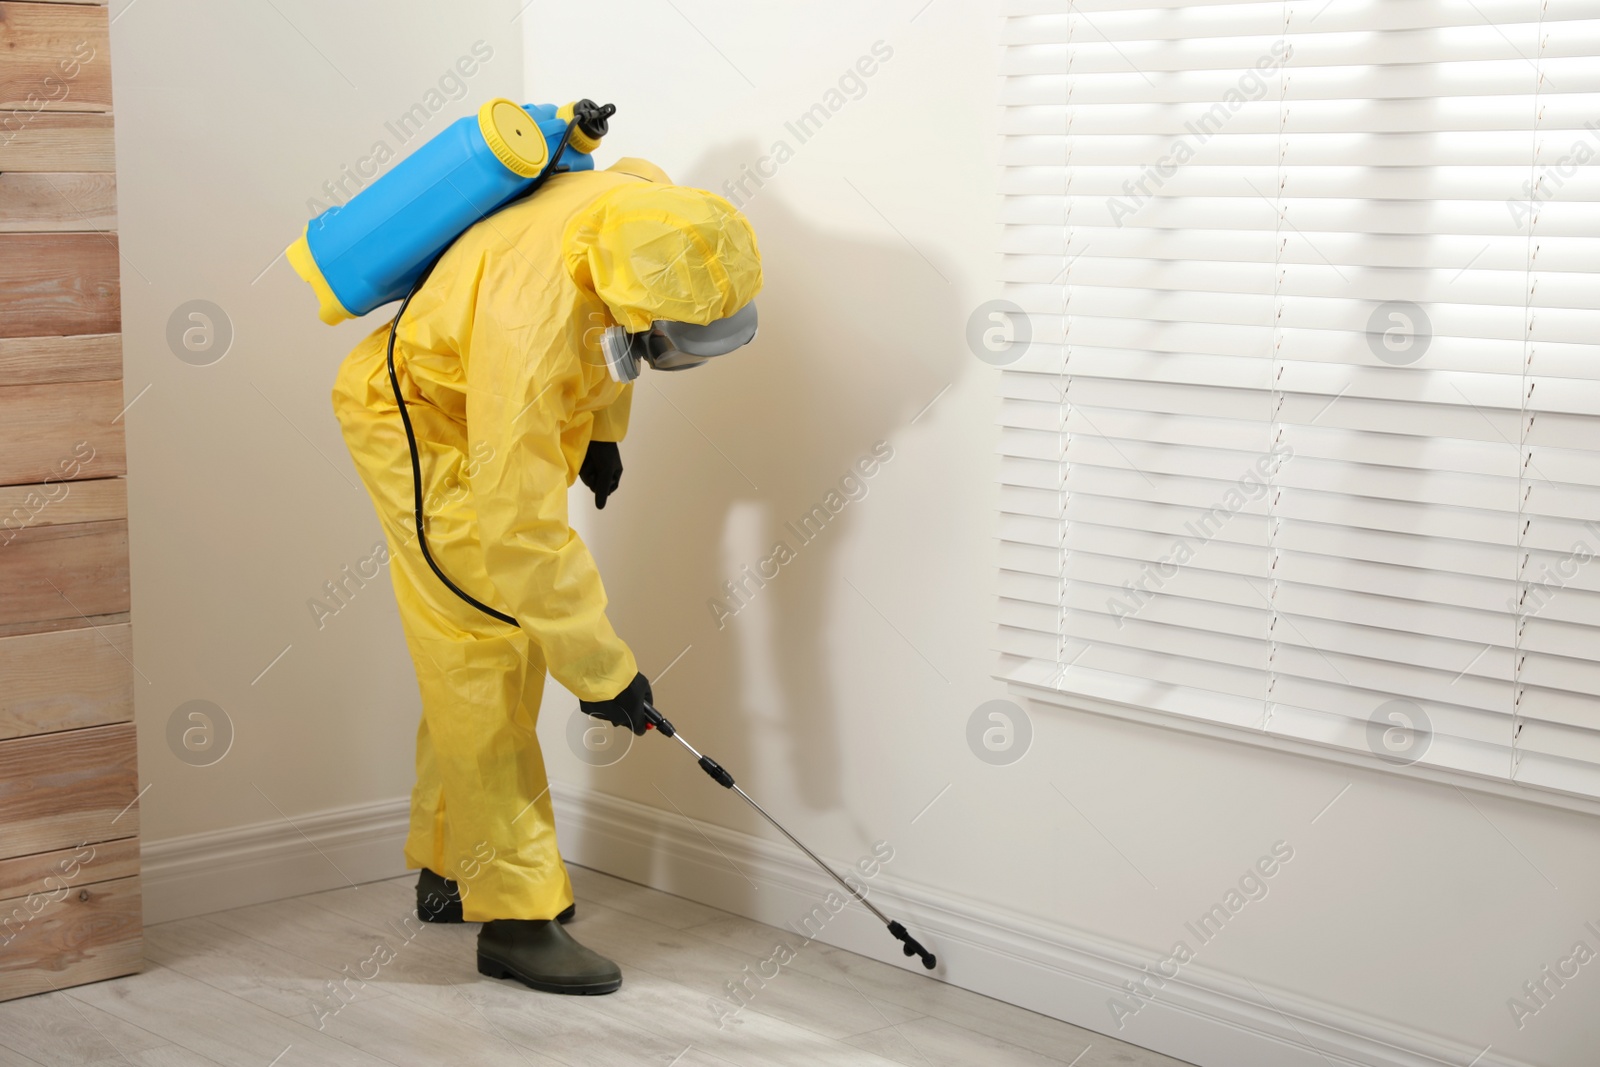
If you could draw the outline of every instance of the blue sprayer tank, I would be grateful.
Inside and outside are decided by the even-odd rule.
[[[546,167],[576,113],[578,117],[558,166],[571,171],[593,169],[592,152],[603,135],[612,107],[599,108],[586,99],[560,108],[546,104],[520,106],[511,100],[495,99],[482,106],[476,116],[458,119],[344,204],[332,207],[309,221],[302,236],[287,249],[287,257],[298,274],[314,288],[320,302],[319,317],[328,324],[359,316],[405,296],[420,275],[457,236],[494,210],[527,190]]]

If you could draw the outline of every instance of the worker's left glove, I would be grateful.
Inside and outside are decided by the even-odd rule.
[[[623,468],[617,443],[597,440],[591,440],[580,468],[579,475],[584,484],[594,493],[597,508],[603,509],[608,496],[617,490]]]
[[[642,673],[637,673],[632,681],[619,694],[607,700],[593,702],[580,700],[581,711],[615,725],[630,728],[637,736],[645,733],[649,721],[645,715],[644,707],[646,703],[653,703],[653,696],[649,682]]]

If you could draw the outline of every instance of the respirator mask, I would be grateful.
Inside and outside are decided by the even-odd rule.
[[[700,366],[717,356],[725,355],[747,344],[755,338],[758,326],[756,307],[753,300],[735,314],[704,325],[656,319],[648,330],[630,333],[620,326],[611,326],[603,331],[600,346],[612,379],[628,383],[638,377],[644,364],[661,371],[678,371]]]

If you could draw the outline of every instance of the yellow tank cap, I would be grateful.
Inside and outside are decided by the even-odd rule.
[[[536,177],[548,159],[548,149],[544,137],[534,120],[522,107],[507,99],[499,98],[485,103],[478,111],[478,122],[486,143],[499,161],[515,174],[527,178]]]
[[[600,140],[589,136],[582,130],[581,126],[574,125],[570,134],[569,143],[577,152],[585,154],[592,153],[600,144]],[[557,112],[557,118],[570,124],[574,118],[576,101],[562,106]]]
[[[287,259],[297,274],[312,287],[319,301],[319,319],[327,324],[332,325],[354,317],[340,302],[329,285],[309,248],[304,231],[302,235],[286,251]]]

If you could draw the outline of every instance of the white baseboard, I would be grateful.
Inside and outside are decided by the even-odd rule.
[[[1141,978],[1149,953],[898,879],[890,863],[870,884],[875,904],[907,926],[940,960],[931,977],[1204,1067],[1436,1067],[1474,1063],[1479,1067],[1532,1067],[1479,1050],[1189,965],[1118,1031],[1106,1006],[1110,997],[1128,995],[1124,984]],[[837,887],[785,842],[701,823],[691,826],[679,815],[572,784],[552,784],[563,857],[572,862],[781,927],[807,913]],[[408,802],[400,799],[263,824],[151,843],[142,850],[146,922],[153,923],[400,875]],[[924,974],[865,910],[852,905],[822,928],[818,940]]]
[[[406,872],[402,852],[409,821],[409,800],[403,798],[297,816],[292,823],[284,820],[143,843],[141,851],[141,884],[146,925],[397,876]]]

